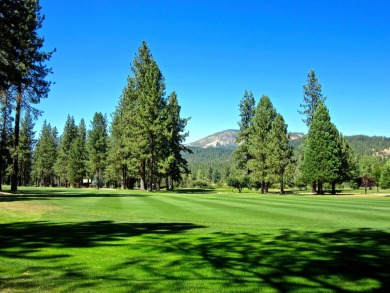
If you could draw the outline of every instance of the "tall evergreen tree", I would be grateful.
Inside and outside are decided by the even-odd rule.
[[[270,169],[270,173],[274,175],[279,180],[280,184],[280,190],[281,194],[284,194],[284,178],[287,168],[292,162],[293,152],[292,148],[289,144],[289,136],[287,130],[287,126],[282,115],[278,113],[273,121],[269,137],[269,141],[267,147],[268,154],[266,158],[266,162]]]
[[[21,125],[20,142],[18,150],[18,154],[19,158],[18,160],[19,164],[19,185],[27,185],[30,181],[31,177],[32,165],[33,153],[33,149],[35,141],[34,137],[35,135],[33,119],[31,115],[30,111],[27,111],[22,121]]]
[[[12,163],[12,159],[10,151],[10,147],[12,146],[13,135],[12,134],[12,122],[13,120],[11,116],[11,110],[12,110],[9,97],[9,94],[4,91],[0,91],[0,152],[0,192],[2,189],[2,184],[5,179],[8,167]]]
[[[23,105],[28,108],[31,104],[35,104],[39,103],[40,99],[47,97],[50,85],[50,82],[45,79],[52,70],[46,67],[46,62],[50,59],[52,52],[46,52],[42,51],[44,39],[39,37],[37,31],[41,26],[44,18],[40,13],[41,8],[38,0],[28,0],[24,1],[16,0],[6,0],[0,2],[0,10],[1,14],[0,23],[0,38],[2,41],[0,47],[0,74],[2,78],[0,84],[0,90],[3,92],[15,92],[14,109],[15,117],[14,121],[13,166],[11,185],[11,190],[16,192],[18,180],[18,169],[19,165],[18,160],[18,152],[20,129],[20,118]]]
[[[67,178],[69,178],[70,184],[75,187],[81,187],[83,178],[86,176],[86,170],[87,172],[86,164],[88,156],[87,157],[86,142],[86,128],[85,124],[84,119],[82,119],[77,129],[77,137],[73,141],[70,146],[68,157],[68,173]]]
[[[137,94],[140,99],[140,108],[138,114],[139,121],[142,126],[141,133],[142,131],[148,141],[147,152],[148,161],[147,165],[149,170],[148,174],[149,180],[148,189],[153,191],[154,175],[154,170],[156,162],[156,155],[158,148],[159,139],[164,129],[164,116],[160,115],[166,106],[166,101],[164,97],[165,91],[165,82],[161,72],[150,51],[145,42],[143,42],[139,50],[139,55],[134,61],[133,68],[136,70],[135,75],[138,81],[137,89]],[[141,71],[145,68],[145,72]]]
[[[148,189],[152,191],[154,180],[154,170],[156,166],[158,146],[161,136],[164,131],[164,124],[165,116],[162,114],[166,106],[165,91],[165,83],[164,78],[147,45],[144,41],[138,50],[138,54],[135,57],[131,68],[133,76],[128,78],[130,87],[127,89],[135,92],[137,110],[134,117],[135,121],[132,131],[139,142],[139,147],[135,152],[139,153],[140,161],[140,190],[145,189],[146,170],[148,169],[148,178],[149,180]]]
[[[341,160],[340,148],[338,142],[338,132],[335,126],[331,122],[329,113],[325,105],[321,104],[318,107],[308,133],[307,142],[305,149],[304,159],[301,168],[303,176],[311,182],[318,182],[317,194],[323,194],[323,183],[327,182],[331,183],[336,181],[340,178]]]
[[[244,170],[245,175],[249,175],[249,170],[247,165],[249,160],[251,159],[248,147],[249,141],[249,132],[252,119],[255,113],[255,101],[252,92],[248,93],[245,89],[244,96],[241,100],[239,105],[240,113],[240,120],[238,123],[240,130],[237,137],[236,142],[239,145],[234,153],[234,157],[237,165],[237,169]]]
[[[267,146],[269,142],[269,134],[272,127],[272,123],[276,116],[276,111],[272,104],[268,96],[262,96],[258,104],[250,127],[248,140],[249,148],[248,147],[251,158],[248,162],[248,166],[252,177],[255,182],[260,182],[261,186],[261,192],[265,193],[268,188],[266,184],[267,176],[271,173],[267,164],[268,149]]]
[[[185,139],[188,135],[188,132],[184,132],[187,123],[190,118],[180,118],[180,110],[181,108],[178,102],[177,96],[175,92],[172,92],[168,100],[167,114],[166,129],[166,133],[165,133],[167,141],[166,148],[167,146],[167,154],[164,159],[167,164],[167,170],[166,174],[171,181],[168,185],[167,188],[173,189],[173,182],[180,182],[182,179],[182,173],[187,173],[189,172],[187,160],[183,158],[183,153],[193,153],[190,149],[183,145]]]
[[[91,173],[96,176],[98,190],[100,188],[101,178],[101,174],[103,174],[104,169],[106,161],[108,137],[107,132],[107,118],[101,113],[95,113],[95,114],[91,123],[91,128],[88,133],[88,138],[87,142],[89,157],[89,166]]]
[[[54,127],[53,129],[45,120],[43,124],[41,132],[34,149],[33,164],[33,176],[37,184],[41,186],[45,186],[54,185],[55,178],[55,174],[54,170],[55,160],[57,156],[58,138],[57,129]]]
[[[59,178],[60,184],[68,188],[68,184],[69,178],[68,179],[69,172],[69,154],[72,144],[76,139],[78,135],[78,130],[74,120],[73,116],[68,115],[64,128],[63,133],[60,139],[58,151],[58,155],[55,166],[55,170],[56,174]]]
[[[321,87],[322,87],[317,78],[315,74],[314,70],[310,70],[307,77],[307,84],[303,86],[304,92],[304,103],[299,106],[304,109],[302,111],[298,111],[300,114],[305,116],[305,119],[301,120],[309,127],[310,127],[317,109],[320,104],[324,104],[326,97],[322,96]]]

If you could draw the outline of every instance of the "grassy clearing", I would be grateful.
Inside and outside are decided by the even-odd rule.
[[[143,193],[138,191],[54,189],[25,188],[18,195],[0,194],[0,291],[5,292],[162,292],[214,292],[218,291],[229,292],[347,292],[390,291],[390,196],[342,196],[262,195],[251,193],[235,194],[225,191],[180,191],[173,193]]]

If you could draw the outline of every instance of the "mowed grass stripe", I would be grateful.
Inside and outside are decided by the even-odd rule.
[[[235,227],[239,226],[244,229],[247,228],[251,229],[279,225],[284,225],[287,227],[297,227],[297,225],[308,219],[312,219],[313,215],[302,214],[300,211],[292,210],[286,218],[286,210],[279,207],[267,206],[263,206],[243,205],[239,206],[235,203],[228,203],[222,198],[217,201],[205,197],[185,196],[169,197],[169,201],[175,200],[178,202],[175,206],[181,206],[185,205],[193,208],[188,212],[199,215],[199,221],[203,222],[207,222],[216,226]],[[164,200],[162,196],[159,200]]]
[[[273,196],[250,199],[234,199],[230,197],[214,196],[207,197],[185,196],[179,196],[172,196],[177,200],[183,202],[192,202],[193,204],[207,206],[207,210],[211,211],[215,219],[222,209],[226,217],[226,221],[233,224],[242,223],[247,224],[253,222],[260,222],[268,225],[283,224],[295,226],[299,224],[305,223],[305,225],[329,228],[329,226],[342,228],[349,225],[357,220],[357,228],[361,224],[361,220],[365,220],[365,227],[378,227],[377,222],[381,223],[380,228],[390,228],[383,225],[386,221],[390,221],[390,214],[386,210],[382,211],[378,214],[364,209],[365,203],[363,202],[358,209],[351,209],[347,204],[342,207],[325,204],[315,198],[299,198],[300,203],[298,206],[294,201],[298,197],[292,197],[287,201],[281,196]],[[382,202],[388,204],[389,200]],[[206,208],[200,208],[203,212]],[[202,217],[206,217],[203,213]],[[281,202],[278,200],[282,198]]]

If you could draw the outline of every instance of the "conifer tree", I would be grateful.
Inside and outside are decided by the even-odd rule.
[[[139,101],[139,108],[137,114],[137,122],[141,127],[138,129],[142,137],[143,137],[148,141],[144,158],[147,159],[141,167],[142,169],[144,165],[148,167],[148,179],[149,177],[148,189],[153,191],[154,175],[154,170],[156,163],[156,158],[159,138],[164,129],[164,116],[160,115],[166,106],[166,101],[164,97],[165,91],[165,83],[164,78],[148,47],[144,41],[139,49],[139,53],[134,60],[132,69],[135,77],[137,80],[136,91]]]
[[[325,105],[321,104],[318,107],[308,133],[307,142],[305,149],[304,159],[301,166],[302,173],[305,178],[311,182],[318,182],[317,194],[323,194],[323,183],[327,182],[331,183],[336,181],[340,178],[341,160],[340,148],[338,142],[338,132],[335,126],[331,122],[328,110]]]
[[[40,13],[41,8],[38,0],[28,0],[24,1],[14,0],[0,1],[0,37],[1,41],[0,50],[0,91],[7,93],[11,92],[15,93],[14,106],[15,122],[13,140],[13,168],[11,184],[11,191],[17,191],[19,159],[18,151],[20,131],[20,120],[22,108],[29,109],[31,104],[35,104],[39,103],[40,99],[47,97],[49,90],[50,82],[46,80],[46,76],[52,71],[46,66],[46,62],[50,59],[52,52],[46,52],[42,51],[44,39],[39,37],[37,32],[41,27],[44,18]]]
[[[105,116],[101,113],[95,113],[95,114],[91,123],[91,128],[88,133],[88,138],[87,142],[89,157],[89,166],[91,173],[96,176],[98,190],[100,188],[101,176],[103,173],[106,161],[107,151],[107,120]]]
[[[238,146],[234,153],[234,157],[237,165],[237,169],[244,170],[245,175],[249,175],[249,170],[247,165],[249,160],[251,159],[250,154],[248,149],[248,145],[249,141],[248,141],[251,122],[253,117],[255,113],[255,101],[252,92],[248,93],[245,89],[244,96],[241,100],[239,105],[240,111],[240,115],[241,119],[238,123],[240,130],[237,137],[236,142]]]
[[[71,185],[75,187],[81,187],[83,178],[86,176],[86,163],[88,158],[87,154],[86,145],[86,126],[83,118],[77,128],[77,136],[71,144],[70,147],[68,157],[68,173],[67,177],[68,177]]]
[[[276,111],[268,96],[262,96],[258,104],[252,120],[248,139],[249,151],[251,158],[248,162],[248,166],[252,177],[255,182],[260,182],[261,186],[261,192],[265,193],[268,188],[266,184],[267,176],[271,173],[267,164],[268,149],[267,146],[269,142],[269,134],[272,127],[272,123],[276,116]]]
[[[302,111],[298,111],[300,114],[305,116],[305,119],[301,120],[309,127],[310,127],[317,109],[320,104],[324,104],[326,97],[322,96],[321,87],[322,87],[317,78],[315,74],[314,70],[310,70],[307,77],[307,84],[303,86],[304,92],[304,103],[299,106],[304,109]]]
[[[183,158],[182,154],[186,152],[189,153],[193,153],[190,149],[183,145],[185,139],[188,135],[188,132],[184,132],[187,123],[190,118],[180,118],[180,110],[181,108],[178,102],[177,96],[175,92],[172,92],[168,99],[166,129],[165,133],[167,142],[167,154],[164,159],[165,162],[167,162],[167,170],[166,174],[171,181],[168,185],[167,188],[173,189],[173,182],[180,182],[182,178],[182,173],[189,173],[188,165],[188,161]]]
[[[34,150],[33,165],[33,176],[37,184],[41,186],[48,186],[54,184],[55,176],[54,167],[56,156],[57,158],[58,138],[57,129],[54,127],[53,129],[45,120],[43,124],[41,132]]]
[[[18,158],[19,166],[19,185],[26,185],[30,182],[31,176],[32,167],[33,147],[35,142],[34,135],[35,135],[33,119],[30,112],[31,111],[27,111],[22,121],[21,126],[20,141],[18,151],[19,160]]]
[[[74,120],[73,116],[68,115],[64,128],[63,133],[60,139],[58,151],[58,155],[55,166],[55,170],[56,174],[59,178],[60,184],[68,188],[69,177],[68,179],[69,169],[69,154],[72,144],[76,139],[78,135],[78,130]]]
[[[12,122],[13,120],[11,116],[12,112],[9,96],[5,91],[1,91],[0,94],[0,155],[0,192],[2,189],[2,184],[6,176],[6,172],[9,166],[12,162],[12,156],[11,158],[10,148],[12,145],[13,136],[12,133]]]
[[[293,151],[291,146],[289,144],[289,137],[287,131],[287,127],[281,114],[277,114],[275,118],[272,123],[272,126],[270,132],[268,146],[267,144],[268,153],[266,157],[266,163],[270,169],[270,173],[277,177],[280,183],[280,190],[281,194],[284,194],[284,177],[287,168],[292,162]]]
[[[314,70],[310,70],[307,77],[307,84],[303,86],[304,93],[303,97],[305,102],[299,106],[304,109],[298,112],[306,117],[302,120],[309,128],[312,122],[318,106],[325,103],[326,97],[323,96],[321,89],[322,87],[317,78],[315,74]],[[306,144],[302,144],[300,149],[301,153],[302,158],[305,151]],[[317,182],[312,182],[312,191],[316,193],[317,186]]]

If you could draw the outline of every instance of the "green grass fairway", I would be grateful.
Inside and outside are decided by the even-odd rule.
[[[16,195],[0,194],[0,292],[390,292],[390,196],[349,196],[263,195],[252,193],[207,192],[145,193],[134,191],[75,189],[40,189],[29,188]]]

